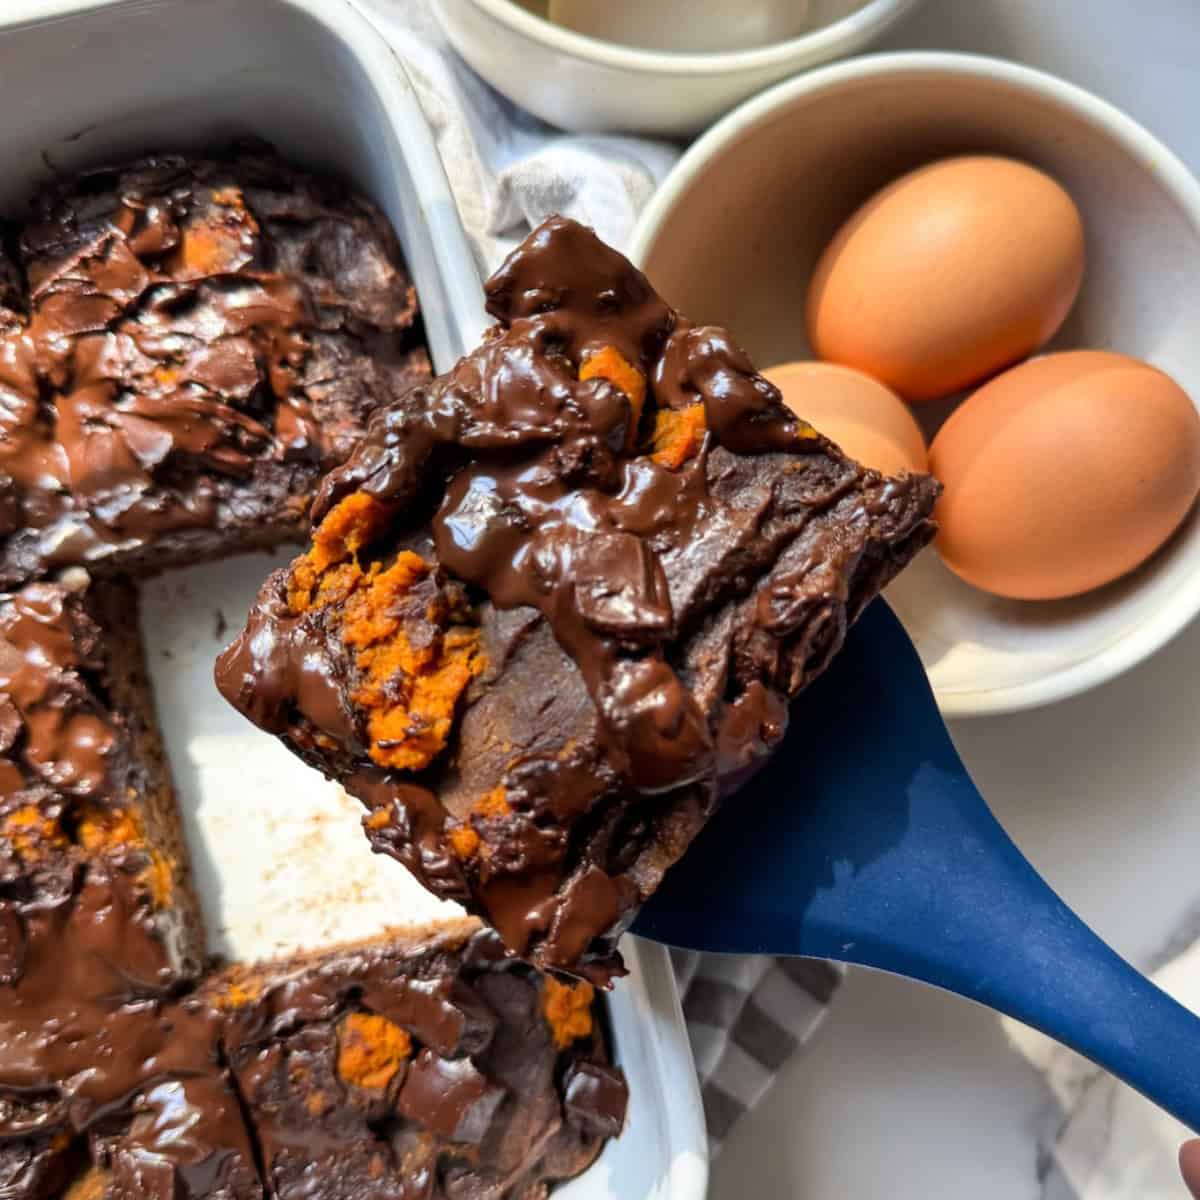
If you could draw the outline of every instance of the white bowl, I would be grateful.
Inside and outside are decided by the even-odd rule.
[[[0,6],[0,103],[8,117],[0,157],[0,214],[13,215],[38,181],[49,175],[156,149],[206,148],[246,133],[268,138],[286,155],[349,177],[378,202],[398,232],[416,286],[435,365],[445,370],[486,326],[479,276],[429,130],[399,60],[346,0],[6,0]],[[167,572],[143,585],[143,625],[160,714],[213,948],[238,959],[308,949],[377,932],[382,921],[421,923],[445,910],[396,864],[378,864],[361,835],[357,806],[338,805],[337,791],[266,735],[257,734],[216,694],[211,667],[222,640],[213,633],[214,609],[238,624],[273,561],[258,555]],[[699,1092],[669,959],[663,947],[628,937],[621,945],[632,972],[607,998],[614,1053],[630,1080],[628,1127],[586,1172],[555,1194],[567,1200],[702,1200],[706,1188],[707,1150]]]
[[[725,53],[672,53],[637,48],[588,37],[552,23],[530,9],[510,0],[434,0],[434,7],[450,42],[464,59],[497,90],[550,123],[572,131],[627,131],[679,136],[697,132],[738,103],[771,84],[810,67],[856,52],[878,37],[918,0],[813,0],[813,32],[771,45]]]
[[[780,85],[728,115],[686,153],[652,201],[635,232],[633,253],[658,288],[692,318],[728,324],[761,366],[812,356],[803,331],[804,292],[814,260],[842,220],[883,183],[920,162],[961,151],[991,151],[1023,157],[1059,177],[1082,209],[1087,236],[1087,271],[1080,300],[1052,347],[1109,348],[1143,358],[1167,371],[1200,402],[1200,184],[1160,142],[1110,104],[1051,76],[1007,62],[966,55],[915,53],[874,56],[832,66]],[[887,591],[918,647],[944,713],[955,716],[1004,712],[1041,705],[1084,691],[1122,672],[1165,644],[1200,611],[1200,513],[1194,510],[1170,543],[1132,576],[1076,599],[1041,603],[1005,601],[961,583],[929,550]]]

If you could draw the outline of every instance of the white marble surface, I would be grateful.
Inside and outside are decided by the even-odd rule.
[[[712,1199],[901,1200],[969,1197],[973,1200],[1024,1200],[1042,1196],[1035,1134],[1049,1099],[1038,1077],[1008,1047],[995,1016],[954,998],[893,978],[854,972],[817,1043],[784,1071],[767,1103],[736,1131],[713,1171]],[[1039,712],[955,724],[954,737],[983,791],[1020,846],[1067,900],[1124,954],[1137,960],[1153,954],[1200,894],[1196,865],[1200,829],[1200,624],[1133,673],[1089,695]],[[1115,101],[1156,133],[1200,172],[1200,0],[929,0],[888,39],[888,48],[945,48],[998,54],[1054,71]]]

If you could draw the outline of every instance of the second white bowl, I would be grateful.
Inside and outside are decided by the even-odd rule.
[[[1160,142],[1116,108],[1061,80],[1011,63],[965,55],[917,53],[874,56],[828,67],[780,85],[735,110],[690,148],[648,207],[635,234],[633,253],[659,290],[693,319],[726,324],[761,366],[812,356],[804,332],[804,293],[816,257],[843,220],[878,187],[916,164],[968,150],[1010,154],[1045,168],[1067,187],[1083,212],[1087,239],[1087,271],[1080,300],[1052,347],[1113,349],[1145,359],[1172,375],[1200,402],[1200,346],[1194,316],[1200,309],[1200,184]],[[1042,603],[1006,601],[965,585],[928,551],[887,591],[917,644],[944,712],[954,716],[1009,711],[1044,704],[1088,689],[1128,668],[1164,644],[1200,611],[1200,513],[1194,511],[1170,543],[1132,576],[1076,599]]]
[[[618,131],[676,135],[696,133],[745,98],[797,72],[859,50],[879,36],[918,0],[811,0],[812,31],[771,45],[716,53],[674,53],[634,47],[579,34],[537,15],[535,0],[527,7],[512,0],[434,0],[435,11],[452,45],[464,59],[498,91],[550,123],[572,131]]]

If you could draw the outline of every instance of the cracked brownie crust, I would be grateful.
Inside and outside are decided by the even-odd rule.
[[[349,454],[373,409],[430,372],[415,320],[415,298],[392,231],[373,206],[331,181],[300,172],[264,153],[247,153],[222,161],[163,156],[87,173],[44,191],[33,203],[35,217],[14,236],[15,260],[0,265],[0,586],[16,586],[53,568],[81,563],[105,573],[143,571],[299,538],[319,475]]]

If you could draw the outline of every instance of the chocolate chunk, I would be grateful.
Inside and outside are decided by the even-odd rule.
[[[586,1061],[577,1061],[569,1067],[564,1079],[564,1107],[569,1121],[582,1130],[599,1137],[608,1138],[619,1136],[624,1123],[628,1100],[628,1087],[622,1075],[608,1066]]]
[[[496,1018],[479,997],[456,976],[445,976],[433,979],[395,980],[378,988],[370,987],[363,992],[363,999],[367,1005],[407,1029],[423,1043],[445,1057],[479,1054],[489,1044],[496,1031]]]
[[[419,1054],[408,1074],[398,1100],[398,1111],[406,1118],[454,1142],[479,1143],[486,1136],[491,1120],[504,1097],[504,1089],[489,1082],[468,1058],[446,1059],[427,1049]]]

